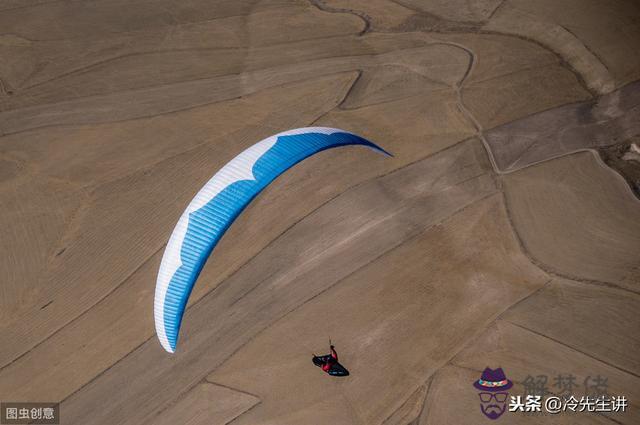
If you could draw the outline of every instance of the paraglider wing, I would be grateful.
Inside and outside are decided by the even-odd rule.
[[[283,132],[263,140],[245,150],[219,170],[197,194],[182,214],[169,240],[163,256],[157,279],[154,303],[155,326],[160,343],[169,353],[175,351],[181,321],[192,288],[207,259],[224,233],[251,200],[278,176],[297,163],[314,154],[327,149],[348,145],[363,145],[388,155],[386,151],[357,135],[338,129],[319,127],[310,127]]]

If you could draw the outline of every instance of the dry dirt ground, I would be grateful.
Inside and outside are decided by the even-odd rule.
[[[623,177],[601,159],[597,152],[638,139],[640,120],[640,4],[633,0],[274,0],[100,0],[2,0],[0,4],[0,401],[60,401],[63,424],[346,424],[427,425],[492,423],[480,413],[478,395],[471,385],[485,367],[502,367],[515,383],[512,393],[523,394],[528,376],[548,376],[548,391],[560,395],[554,376],[576,376],[579,396],[585,379],[599,375],[608,379],[608,392],[631,400],[627,413],[540,416],[511,413],[499,420],[512,424],[640,424],[640,203]],[[166,354],[155,338],[152,309],[155,279],[164,246],[186,203],[213,173],[247,146],[278,131],[312,125],[344,128],[369,138],[396,155],[388,159],[355,147],[323,152],[288,171],[255,200],[225,236],[202,273],[187,309],[177,354]],[[352,376],[333,380],[310,364],[311,352],[324,352],[331,336]],[[619,167],[624,174],[637,165],[628,162]]]

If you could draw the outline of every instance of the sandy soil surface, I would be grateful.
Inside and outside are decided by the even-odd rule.
[[[0,401],[60,401],[62,424],[351,424],[424,425],[493,423],[480,412],[477,391],[471,386],[485,367],[502,367],[514,384],[511,394],[524,394],[529,376],[548,376],[551,394],[556,375],[576,375],[581,396],[585,377],[606,376],[609,394],[624,395],[631,401],[627,413],[535,416],[508,412],[500,421],[521,424],[636,424],[640,422],[640,206],[638,194],[639,163],[624,153],[640,138],[640,4],[632,0],[273,0],[103,1],[7,0],[0,7]],[[395,155],[389,159],[354,147],[328,151],[306,160],[278,179],[253,202],[223,238],[200,277],[186,313],[177,354],[164,353],[155,337],[152,312],[155,280],[162,252],[175,223],[192,196],[218,169],[246,147],[279,131],[311,125],[340,127],[368,137]],[[324,352],[331,336],[351,377],[333,380],[311,365],[310,354]]]

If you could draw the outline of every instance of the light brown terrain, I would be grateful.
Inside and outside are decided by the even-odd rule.
[[[474,382],[485,367],[502,367],[515,384],[511,394],[523,394],[527,376],[548,375],[550,392],[556,375],[576,375],[581,395],[586,376],[606,376],[609,394],[625,395],[631,404],[625,413],[537,415],[506,413],[499,421],[512,424],[640,424],[640,201],[632,190],[640,162],[598,156],[640,139],[640,3],[633,0],[182,0],[3,0],[0,9],[0,401],[61,401],[62,424],[268,424],[272,425],[337,424],[433,425],[494,423],[482,415]],[[153,322],[153,293],[162,252],[176,221],[197,190],[222,166],[249,145],[280,131],[312,125],[342,128],[365,136],[394,154],[390,159],[357,147],[329,150],[302,162],[274,182],[243,213],[216,248],[197,283],[186,312],[176,355],[167,354],[157,342]],[[331,337],[351,377],[333,379],[311,365],[311,353],[324,353]]]

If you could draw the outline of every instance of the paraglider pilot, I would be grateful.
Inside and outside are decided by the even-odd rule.
[[[348,376],[349,374],[348,370],[338,362],[338,356],[334,346],[330,342],[330,353],[326,355],[320,356],[313,356],[312,360],[314,364],[322,369],[323,371],[332,376]]]

